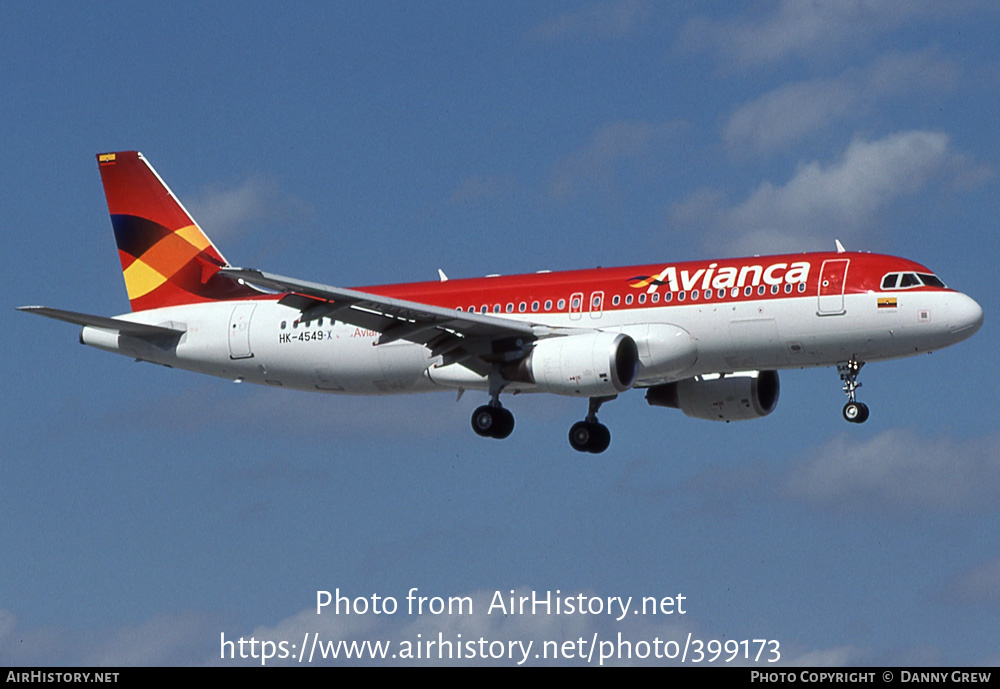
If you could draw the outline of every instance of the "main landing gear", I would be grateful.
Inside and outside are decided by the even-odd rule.
[[[480,436],[498,439],[504,439],[510,435],[514,427],[514,418],[511,412],[501,406],[498,400],[477,408],[473,414],[471,421],[473,430]]]
[[[597,411],[603,403],[613,400],[617,396],[590,397],[588,414],[585,419],[574,424],[569,431],[569,444],[577,451],[596,454],[604,452],[610,446],[611,436],[609,429],[597,421]],[[508,438],[514,427],[514,418],[511,412],[504,408],[499,401],[499,387],[491,395],[492,399],[488,404],[478,407],[474,412],[471,419],[471,426],[478,436],[500,439]]]
[[[861,385],[857,378],[864,362],[852,359],[845,363],[838,364],[838,372],[842,381],[844,381],[843,391],[847,394],[848,400],[843,409],[843,418],[849,422],[861,424],[869,418],[869,409],[867,405],[856,401],[856,391]]]
[[[474,412],[471,419],[472,428],[479,436],[500,439],[506,438],[511,434],[514,427],[514,418],[511,412],[503,407],[499,400],[500,393],[506,383],[499,372],[499,367],[495,367],[489,378],[489,392],[491,399],[488,404],[478,407]]]
[[[585,420],[575,423],[571,428],[569,434],[569,441],[574,450],[596,454],[604,452],[610,446],[611,436],[609,429],[597,421],[597,411],[603,403],[613,400],[616,396],[590,398],[588,414]]]

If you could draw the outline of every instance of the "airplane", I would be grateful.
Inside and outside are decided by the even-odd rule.
[[[81,325],[80,343],[140,360],[244,382],[316,392],[374,395],[436,391],[486,391],[490,400],[475,410],[470,423],[477,435],[498,439],[511,435],[515,417],[500,402],[501,393],[545,392],[588,399],[588,414],[570,428],[569,443],[578,452],[602,453],[610,446],[611,431],[597,419],[599,407],[632,388],[644,389],[649,405],[676,408],[691,417],[727,422],[768,416],[779,399],[778,369],[837,366],[847,399],[842,415],[849,422],[862,423],[870,417],[867,405],[857,400],[858,374],[865,363],[931,352],[970,338],[983,324],[983,309],[971,297],[949,288],[927,267],[901,257],[846,251],[838,240],[833,251],[449,280],[441,270],[436,281],[345,289],[231,265],[139,151],[98,154],[97,159],[132,311],[112,318],[39,306],[23,306],[20,310]]]

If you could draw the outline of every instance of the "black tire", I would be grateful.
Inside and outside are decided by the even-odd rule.
[[[603,453],[609,447],[611,440],[611,434],[609,429],[602,424],[598,423],[594,425],[588,450],[590,453],[597,454]]]
[[[496,439],[505,439],[511,434],[515,424],[513,415],[509,410],[502,408],[497,408],[493,410],[495,419],[493,429],[491,436]]]
[[[497,421],[497,416],[495,413],[495,409],[487,405],[484,405],[477,408],[474,412],[471,418],[471,425],[476,434],[482,437],[491,437],[494,432]]]
[[[870,413],[869,409],[867,405],[863,403],[859,403],[858,405],[860,409],[859,414],[854,423],[860,424],[865,422],[869,417]]]
[[[867,419],[867,408],[865,405],[855,402],[848,402],[843,409],[843,418],[847,421],[853,423],[861,423],[865,419]]]
[[[588,452],[592,436],[592,425],[585,421],[581,421],[574,424],[569,431],[569,441],[572,448],[579,452]]]

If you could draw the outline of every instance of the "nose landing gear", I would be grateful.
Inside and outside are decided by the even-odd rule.
[[[856,380],[865,362],[852,359],[847,362],[838,364],[837,368],[841,379],[844,383],[843,390],[848,397],[848,401],[843,408],[843,416],[846,421],[859,424],[865,422],[869,417],[869,409],[867,405],[856,400],[856,391],[862,384]]]

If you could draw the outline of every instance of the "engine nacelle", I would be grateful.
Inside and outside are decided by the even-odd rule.
[[[503,374],[510,380],[532,383],[542,391],[558,394],[589,397],[615,395],[631,388],[637,375],[639,356],[636,344],[630,336],[619,333],[594,332],[574,335],[546,338],[535,343],[530,354],[512,366],[504,368]]]
[[[719,421],[727,421],[761,418],[771,413],[777,405],[780,388],[777,371],[751,371],[731,373],[721,376],[702,376],[649,388],[645,397],[650,405],[677,408],[690,417]]]

